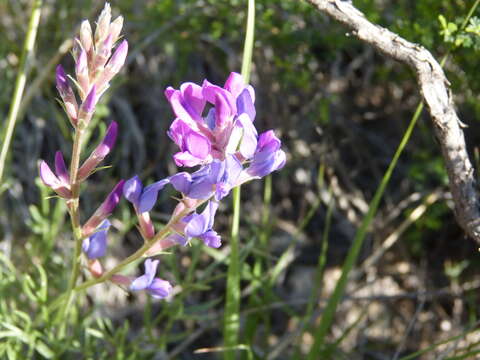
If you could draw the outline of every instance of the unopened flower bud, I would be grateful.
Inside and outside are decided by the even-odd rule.
[[[83,93],[82,100],[88,91],[89,85],[89,79],[88,62],[87,55],[86,51],[82,48],[76,60],[75,68],[76,76],[78,82]]]
[[[98,47],[103,40],[108,36],[109,32],[110,25],[111,19],[111,8],[109,3],[106,3],[104,8],[101,13],[98,19],[95,34],[95,46]]]
[[[70,183],[70,179],[63,155],[61,151],[57,151],[55,155],[55,171],[60,181],[65,184],[69,184]]]
[[[107,65],[107,67],[109,71],[115,74],[119,72],[122,66],[124,65],[128,51],[128,42],[125,40],[123,40],[116,49],[110,60]]]
[[[112,35],[108,35],[106,39],[102,41],[96,52],[94,67],[95,71],[99,71],[103,70],[103,67],[107,61],[111,54],[112,45],[113,45],[112,39]]]
[[[112,40],[114,44],[118,39],[120,35],[121,31],[123,27],[124,18],[122,16],[118,16],[110,25],[110,35],[112,36]]]
[[[80,41],[82,46],[84,50],[88,53],[92,47],[93,42],[92,35],[92,30],[90,24],[88,20],[84,20],[81,25],[80,32]]]
[[[95,230],[113,211],[118,204],[121,198],[123,191],[124,180],[121,180],[114,188],[104,201],[100,206],[85,224],[82,229],[83,236],[90,236]]]
[[[82,112],[89,114],[92,113],[95,108],[97,98],[96,97],[96,87],[94,84],[91,89],[87,96],[82,104],[81,108]]]
[[[78,107],[76,99],[72,89],[69,84],[66,73],[61,65],[59,64],[56,69],[56,86],[63,101],[67,115],[74,126],[76,125]]]
[[[80,168],[78,172],[78,180],[81,181],[85,180],[94,170],[98,165],[109,153],[113,147],[115,143],[117,136],[118,131],[118,127],[117,123],[113,121],[107,129],[105,136],[101,143],[99,144]]]

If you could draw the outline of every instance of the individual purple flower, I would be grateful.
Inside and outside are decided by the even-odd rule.
[[[59,151],[57,151],[55,157],[55,174],[44,160],[40,161],[39,170],[40,177],[44,184],[49,187],[53,190],[60,196],[64,198],[70,198],[72,195],[70,187],[70,180],[69,176],[62,153]]]
[[[213,229],[214,217],[219,205],[217,201],[209,201],[203,212],[200,214],[194,213],[183,218],[182,221],[185,225],[184,232],[184,237],[176,233],[174,240],[184,246],[189,243],[192,238],[200,238],[208,247],[217,248],[221,246],[221,237]]]
[[[131,283],[130,288],[132,291],[136,291],[145,290],[153,297],[159,299],[163,299],[167,297],[171,294],[172,290],[171,284],[167,281],[159,278],[155,278],[156,273],[159,262],[159,260],[155,260],[147,259],[144,264],[145,264],[145,274],[137,278]]]
[[[107,244],[107,232],[111,225],[110,221],[107,219],[105,219],[94,234],[87,238],[83,240],[82,249],[90,260],[105,256],[106,252]]]
[[[118,124],[113,120],[107,129],[105,136],[102,141],[94,150],[80,168],[78,172],[78,181],[82,181],[86,179],[95,169],[100,162],[109,154],[115,143],[117,137],[118,129]]]
[[[242,173],[241,178],[242,183],[251,179],[264,177],[274,171],[281,169],[285,164],[286,160],[286,156],[284,151],[280,149],[281,142],[274,134],[273,130],[270,130],[263,133],[259,136],[256,150],[249,167]]]
[[[84,236],[88,236],[93,233],[98,226],[109,216],[113,213],[113,211],[118,204],[121,198],[123,192],[123,188],[125,181],[121,179],[113,189],[100,206],[94,213],[90,218],[84,225],[82,229],[82,233]]]
[[[128,180],[125,184],[123,193],[126,199],[133,204],[135,208],[138,213],[142,213],[150,211],[153,207],[158,197],[158,192],[163,189],[164,186],[170,182],[168,178],[161,180],[149,185],[144,188],[138,176],[134,176],[134,177]]]

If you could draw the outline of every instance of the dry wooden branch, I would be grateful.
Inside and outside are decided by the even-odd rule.
[[[357,9],[349,1],[333,0],[306,0],[321,11],[351,29],[352,34],[362,41],[372,46],[384,54],[407,65],[415,71],[422,96],[431,116],[437,138],[440,144],[450,183],[450,188],[455,205],[455,213],[457,221],[465,231],[471,237],[480,245],[480,223],[479,202],[473,168],[468,155],[461,123],[456,113],[448,81],[441,67],[428,50],[421,46],[407,41],[396,34],[386,29],[372,23]]]

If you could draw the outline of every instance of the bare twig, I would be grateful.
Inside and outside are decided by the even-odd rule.
[[[476,189],[474,171],[466,150],[466,146],[461,122],[456,113],[448,81],[440,65],[424,47],[407,41],[396,34],[367,20],[363,13],[356,9],[350,2],[338,0],[306,0],[320,11],[351,29],[352,34],[362,41],[372,46],[384,54],[407,65],[415,71],[419,87],[425,103],[428,107],[433,123],[436,135],[440,144],[450,183],[450,188],[455,205],[455,213],[457,221],[467,234],[472,237],[480,246],[480,224],[479,201]]]

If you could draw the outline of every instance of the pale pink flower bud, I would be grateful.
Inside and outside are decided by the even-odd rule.
[[[127,55],[128,51],[128,42],[125,40],[123,40],[116,49],[106,67],[108,70],[114,74],[118,73],[123,65],[124,65]]]
[[[112,78],[119,72],[121,68],[124,64],[128,53],[128,42],[125,40],[123,40],[116,49],[112,56],[106,65],[103,72],[99,78],[96,83],[99,89],[104,90]]]
[[[95,34],[95,45],[96,47],[100,46],[100,43],[108,36],[110,28],[111,16],[111,8],[109,3],[106,3],[104,8],[101,13],[98,19]]]
[[[110,35],[112,36],[112,40],[114,44],[118,39],[120,35],[121,31],[123,27],[124,18],[122,16],[118,16],[110,25]]]
[[[76,77],[81,89],[83,93],[82,100],[86,96],[89,88],[89,78],[88,63],[87,54],[83,48],[81,48],[80,52],[76,60],[75,69]]]
[[[96,52],[94,70],[97,71],[102,70],[104,66],[111,54],[112,45],[113,45],[112,39],[112,35],[108,35],[106,39],[102,41]]]
[[[84,20],[81,25],[80,32],[80,42],[84,50],[88,53],[89,53],[93,43],[92,34],[92,30],[90,24],[88,20]]]

